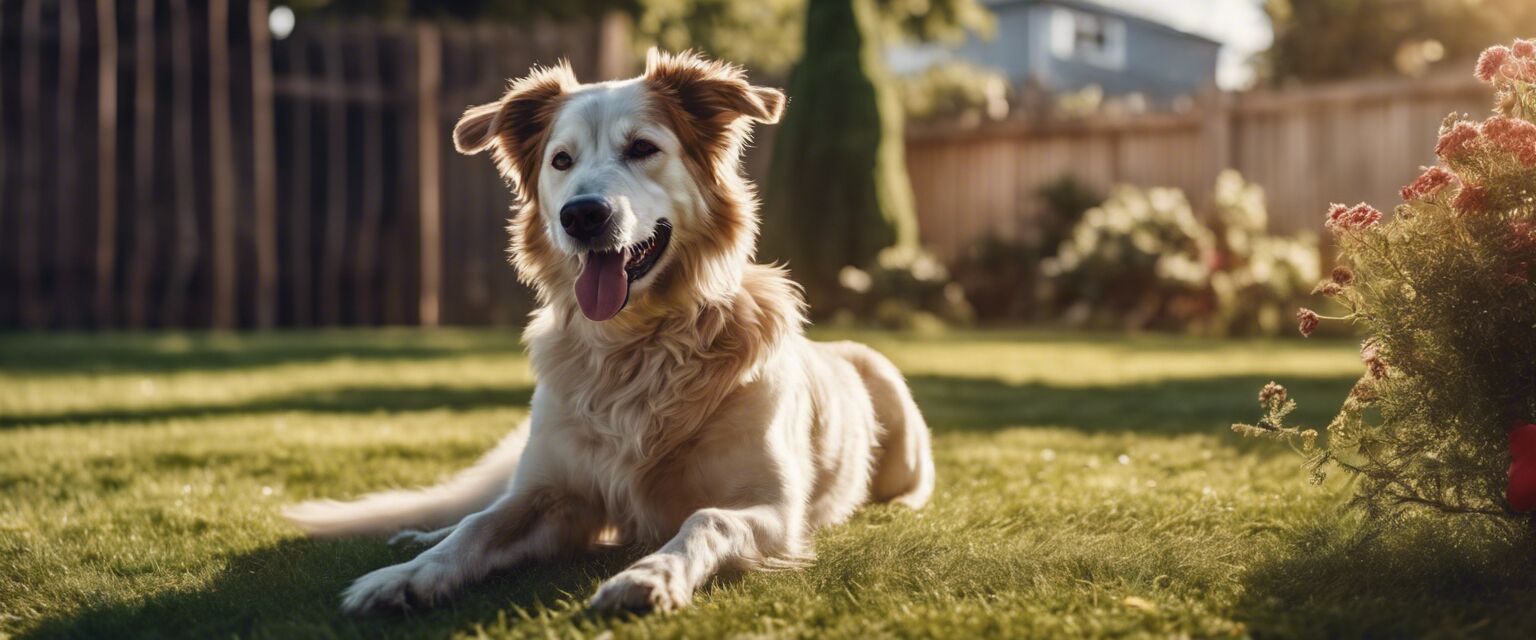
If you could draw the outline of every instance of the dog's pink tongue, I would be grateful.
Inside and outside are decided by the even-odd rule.
[[[575,291],[578,302],[585,316],[592,321],[604,321],[613,317],[622,309],[627,301],[629,284],[625,268],[625,255],[623,251],[613,252],[588,252],[586,262],[575,284]]]

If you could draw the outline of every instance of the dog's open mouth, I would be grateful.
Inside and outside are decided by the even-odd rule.
[[[589,251],[575,285],[575,291],[578,303],[587,318],[594,321],[604,321],[617,315],[627,303],[631,284],[648,274],[657,264],[670,242],[671,224],[664,219],[658,221],[651,238],[616,251]]]

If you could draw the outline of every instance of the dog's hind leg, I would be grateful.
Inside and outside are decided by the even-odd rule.
[[[388,491],[368,495],[354,501],[315,500],[294,505],[284,509],[283,515],[313,537],[382,536],[406,530],[434,531],[453,525],[468,515],[482,510],[507,492],[528,437],[529,426],[526,420],[473,466],[460,472],[443,484],[423,489]]]
[[[894,502],[916,509],[925,505],[934,490],[935,473],[930,447],[930,432],[898,368],[880,353],[865,345],[849,342],[835,345],[835,349],[857,369],[867,388],[881,429],[877,443],[874,471],[871,484],[871,499],[882,502]]]

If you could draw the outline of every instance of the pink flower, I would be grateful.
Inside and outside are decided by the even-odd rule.
[[[1484,82],[1493,82],[1510,56],[1511,50],[1504,46],[1495,46],[1483,51],[1477,62],[1475,74],[1478,79]]]
[[[1485,121],[1482,128],[1486,138],[1499,149],[1514,155],[1526,166],[1536,165],[1536,124],[1517,118],[1494,116]]]
[[[1472,184],[1465,184],[1460,191],[1452,204],[1455,209],[1463,214],[1480,212],[1484,210],[1487,205],[1488,194],[1486,189],[1480,186]]]
[[[1527,59],[1536,59],[1536,40],[1516,39],[1512,46],[1512,52],[1514,56]]]
[[[1325,227],[1336,233],[1347,231],[1362,230],[1377,224],[1382,219],[1382,213],[1369,205],[1363,202],[1351,207],[1340,204],[1331,204]]]
[[[1461,157],[1470,151],[1473,144],[1479,137],[1481,133],[1477,125],[1466,121],[1459,121],[1440,138],[1436,147],[1436,153],[1440,158],[1448,160]]]
[[[1344,287],[1330,280],[1323,280],[1313,289],[1312,294],[1320,294],[1331,297],[1341,295],[1344,291]]]
[[[1403,188],[1401,193],[1404,200],[1411,200],[1432,197],[1446,186],[1454,183],[1458,180],[1453,173],[1441,167],[1428,167],[1422,175],[1411,184]]]
[[[1342,286],[1347,286],[1353,283],[1354,279],[1354,274],[1348,267],[1340,266],[1334,269],[1331,273],[1331,277],[1332,281]]]
[[[1320,323],[1320,317],[1316,312],[1307,308],[1300,308],[1296,315],[1299,331],[1305,337],[1309,337],[1316,330]]]
[[[1381,379],[1386,377],[1387,373],[1387,366],[1384,360],[1381,358],[1380,351],[1374,340],[1369,340],[1361,344],[1361,357],[1362,361],[1366,366],[1368,374],[1375,379]]]
[[[1506,242],[1506,248],[1512,253],[1525,253],[1536,251],[1536,225],[1524,220],[1515,220],[1507,224],[1510,236]]]
[[[1261,390],[1259,394],[1259,402],[1267,406],[1283,404],[1287,398],[1287,390],[1281,385],[1273,381],[1266,384]]]

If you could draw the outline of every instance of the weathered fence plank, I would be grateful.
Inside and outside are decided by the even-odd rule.
[[[268,28],[268,4],[266,0],[249,0],[249,42],[251,66],[252,116],[252,170],[251,193],[253,213],[256,276],[255,325],[260,328],[271,328],[277,323],[279,267],[278,260],[276,202],[275,132],[273,108],[272,66]]]
[[[1266,189],[1273,228],[1280,231],[1320,231],[1323,210],[1333,201],[1371,201],[1385,208],[1396,200],[1398,188],[1415,177],[1420,165],[1432,164],[1435,125],[1448,111],[1483,112],[1488,108],[1490,94],[1486,87],[1459,74],[1416,79],[1366,80],[1295,90],[1206,95],[1190,113],[1088,118],[1048,122],[1023,119],[968,128],[915,128],[909,135],[907,154],[924,240],[941,258],[958,258],[983,236],[1023,237],[1042,209],[1036,194],[1043,185],[1067,175],[1101,191],[1118,182],[1182,188],[1197,207],[1207,203],[1218,171],[1232,167]],[[1012,150],[999,155],[998,144]]]

